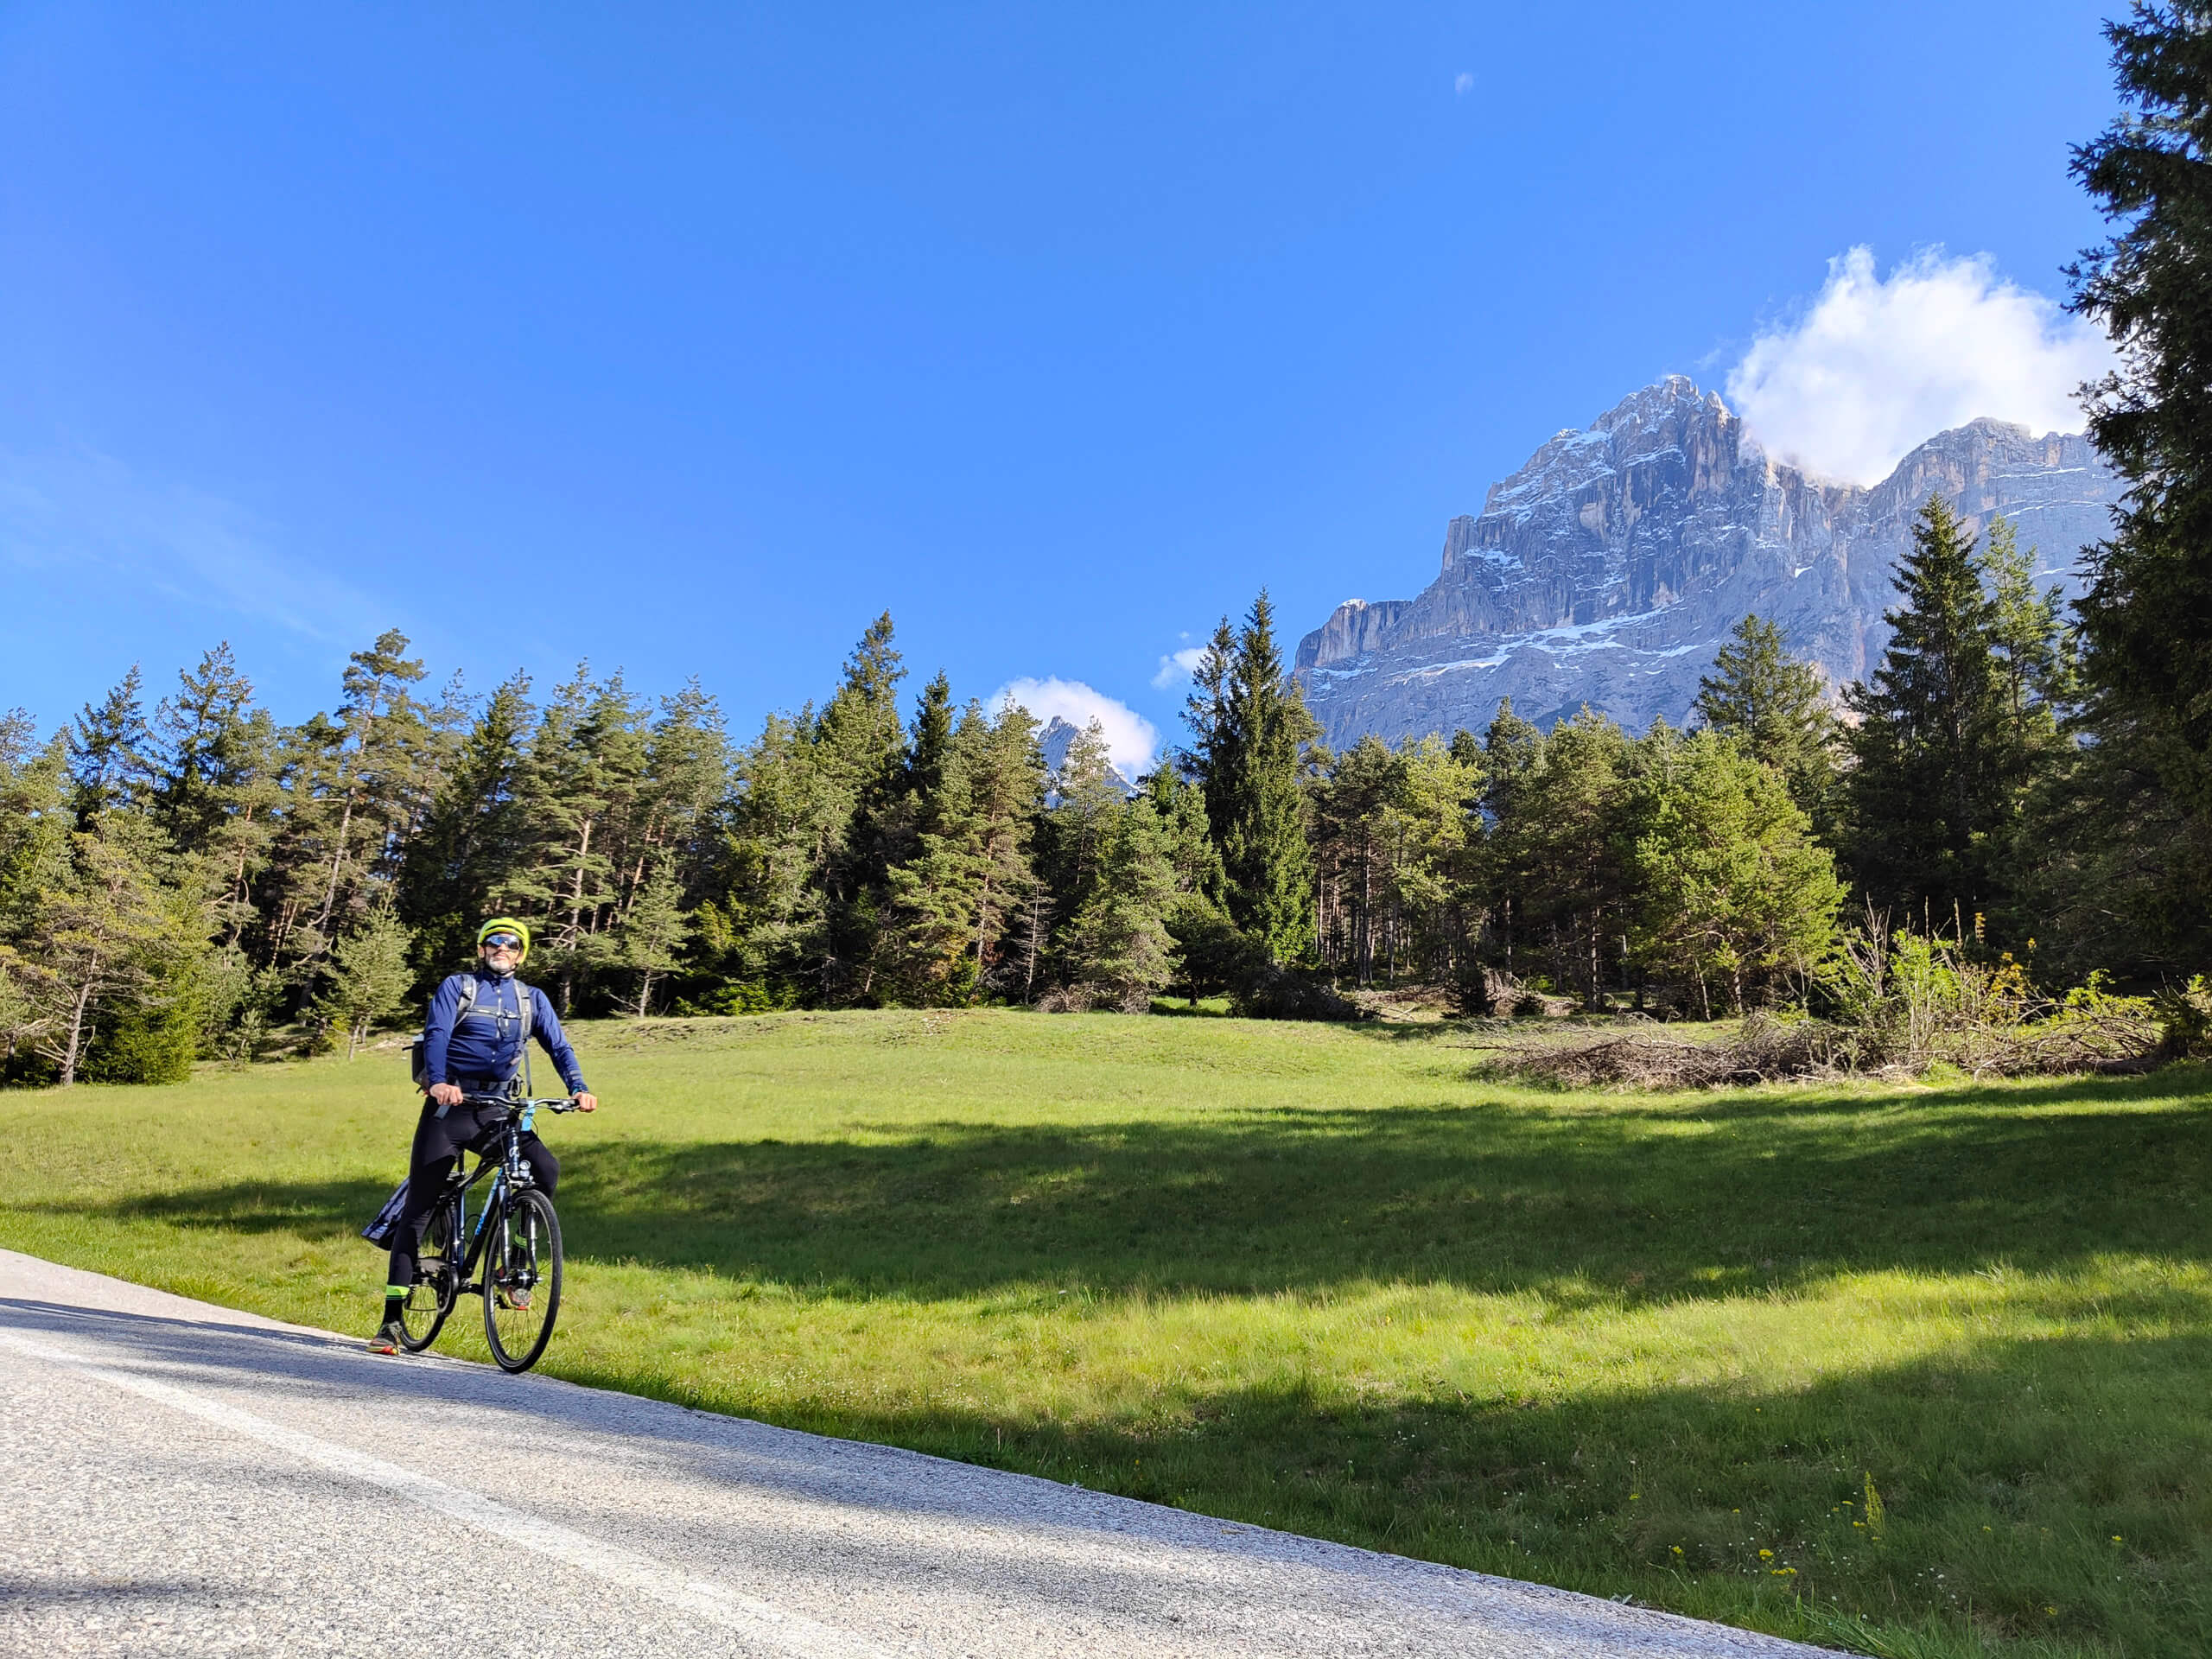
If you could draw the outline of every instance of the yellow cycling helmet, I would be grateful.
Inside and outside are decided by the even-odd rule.
[[[476,937],[476,943],[480,950],[486,938],[497,932],[512,932],[521,940],[518,963],[526,960],[531,948],[531,936],[528,927],[521,921],[507,917],[496,917],[485,922],[480,929]]]

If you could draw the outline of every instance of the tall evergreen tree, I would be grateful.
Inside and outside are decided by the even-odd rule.
[[[1274,632],[1272,603],[1263,589],[1249,611],[1228,671],[1221,747],[1225,763],[1218,786],[1208,777],[1208,813],[1217,836],[1226,874],[1229,912],[1246,937],[1274,963],[1291,961],[1306,953],[1313,941],[1313,871],[1300,786],[1301,747],[1319,733],[1294,682],[1290,680]]]
[[[1106,1003],[1127,1012],[1141,1012],[1175,975],[1175,943],[1166,922],[1176,895],[1173,867],[1166,854],[1161,823],[1148,796],[1141,793],[1126,801],[1116,799],[1104,812],[1107,822],[1090,892],[1068,924],[1065,950],[1073,979]]]
[[[822,850],[821,877],[824,891],[824,925],[817,971],[822,994],[831,1001],[873,995],[869,976],[883,917],[890,848],[887,819],[898,804],[906,755],[906,737],[898,709],[898,692],[906,672],[887,612],[871,624],[846,662],[842,683],[822,711],[812,736],[815,763],[821,767],[841,821]]]
[[[414,934],[417,966],[427,979],[442,975],[450,964],[467,959],[478,924],[493,911],[524,908],[523,896],[512,887],[524,874],[532,841],[524,791],[527,744],[534,723],[528,675],[518,672],[495,688],[463,740],[425,817],[423,828],[406,849],[396,895],[397,915]]]
[[[44,894],[29,928],[25,954],[45,1052],[63,1088],[75,1084],[105,1015],[112,1018],[162,981],[164,951],[178,944],[174,912],[152,865],[155,854],[143,821],[111,809],[94,818],[92,830],[74,835],[69,867]]]
[[[681,953],[690,932],[690,924],[683,909],[681,888],[673,869],[664,865],[648,873],[635,899],[614,929],[618,961],[638,975],[634,1001],[628,1009],[634,1018],[644,1019],[651,1013],[655,982],[675,972],[681,963]]]
[[[407,1004],[415,974],[409,961],[411,937],[388,905],[379,903],[355,929],[337,941],[322,969],[323,988],[312,1006],[311,1014],[346,1036],[346,1058],[351,1061],[360,1052],[374,1024],[397,1015]]]
[[[1597,1007],[1608,985],[1615,982],[1631,889],[1622,834],[1624,790],[1634,759],[1627,736],[1610,720],[1585,708],[1573,720],[1560,722],[1545,737],[1535,763],[1512,785],[1497,846],[1518,929],[1529,958],[1544,960],[1557,990],[1579,993],[1586,1006]]]
[[[1044,792],[1044,770],[1034,718],[1019,704],[1010,702],[988,718],[978,704],[969,703],[956,734],[956,751],[966,786],[976,877],[974,961],[977,987],[1012,995],[1015,937],[1039,887],[1033,863],[1033,842]]]
[[[2073,171],[2118,230],[2072,270],[2074,309],[2103,325],[2120,348],[2118,369],[2089,389],[2090,438],[2128,486],[2113,537],[2089,555],[2090,588],[2081,606],[2087,676],[2114,715],[2114,735],[2147,728],[2152,753],[2165,758],[2165,779],[2195,817],[2212,817],[2212,8],[2197,0],[2134,5],[2127,20],[2106,24],[2124,111],[2094,141],[2075,150]]]
[[[93,819],[111,807],[140,805],[152,785],[152,736],[143,712],[141,670],[136,663],[98,707],[86,703],[68,734],[68,749],[75,810],[80,827],[89,827]]]
[[[1525,965],[1516,954],[1522,935],[1528,931],[1529,914],[1524,893],[1521,798],[1542,759],[1544,735],[1535,724],[1516,714],[1509,697],[1503,699],[1482,740],[1483,810],[1493,827],[1486,861],[1498,960],[1507,975],[1517,975]]]
[[[1997,607],[1985,590],[1974,543],[1940,497],[1931,496],[1914,526],[1914,542],[1894,577],[1901,603],[1885,614],[1893,635],[1872,680],[1849,687],[1846,702],[1860,720],[1848,738],[1856,763],[1849,779],[1849,849],[1853,874],[1861,889],[1878,906],[1902,905],[1916,916],[1972,918],[1999,898],[1996,855],[2011,830],[2002,681],[1993,645]]]
[[[1722,1007],[1739,1013],[1751,1002],[1801,995],[1812,969],[1831,945],[1842,893],[1830,852],[1812,840],[1808,818],[1791,798],[1780,772],[1751,755],[1745,741],[1707,730],[1678,742],[1663,736],[1626,803],[1635,876],[1641,893],[1632,947],[1643,968],[1695,993],[1692,1005],[1706,1019]]]
[[[1705,725],[1721,734],[1737,737],[1750,757],[1775,769],[1786,780],[1792,797],[1818,828],[1827,823],[1835,783],[1835,723],[1825,698],[1823,679],[1818,666],[1789,655],[1780,628],[1770,620],[1746,614],[1716,653],[1713,674],[1701,677],[1694,708]]]

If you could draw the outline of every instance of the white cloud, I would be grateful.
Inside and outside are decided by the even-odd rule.
[[[1057,716],[1082,729],[1094,718],[1101,723],[1112,765],[1131,782],[1149,769],[1158,746],[1158,733],[1148,721],[1124,704],[1097,691],[1084,683],[1050,678],[1016,678],[1000,689],[991,700],[994,709],[1010,702],[1020,704],[1045,724]]]
[[[191,489],[151,483],[109,455],[82,449],[29,454],[0,451],[0,557],[25,568],[78,568],[94,580],[124,582],[181,601],[257,618],[323,643],[359,634],[373,605],[358,589],[315,569],[315,561],[286,556],[269,531],[232,504]]]
[[[1872,484],[1886,476],[1905,453],[1936,433],[1985,416],[2025,424],[2037,432],[2082,429],[2075,386],[2102,373],[2113,359],[2105,335],[2046,296],[1999,278],[1987,255],[1948,258],[1940,248],[1923,251],[1881,278],[1870,248],[1860,245],[1830,261],[1827,283],[1793,323],[1761,333],[1726,379],[1727,396],[1769,451],[1821,476]]]
[[[1205,647],[1190,647],[1160,657],[1159,668],[1150,682],[1157,689],[1170,690],[1187,682],[1205,654]]]
[[[1474,77],[1471,73],[1462,72],[1455,76],[1453,86],[1455,95],[1464,95],[1471,91],[1474,85]]]

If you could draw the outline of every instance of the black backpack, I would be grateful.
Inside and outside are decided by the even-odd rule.
[[[518,987],[523,1061],[526,1065],[529,1042],[532,1034],[535,998],[531,987],[517,980]],[[426,1033],[417,1033],[410,1046],[410,1072],[414,1085],[419,1090],[427,1090]],[[462,974],[461,998],[454,1014],[454,1029],[473,1008],[479,988],[479,980],[472,974]]]

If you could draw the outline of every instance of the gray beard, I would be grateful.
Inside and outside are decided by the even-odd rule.
[[[516,969],[512,967],[500,967],[487,962],[480,962],[480,965],[487,975],[494,978],[502,979],[514,976]]]

